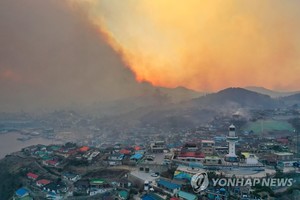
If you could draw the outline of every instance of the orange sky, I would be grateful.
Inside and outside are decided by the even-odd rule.
[[[120,55],[125,63],[134,73],[139,81],[148,81],[156,85],[170,87],[182,86],[201,91],[213,91],[232,86],[236,87],[251,86],[262,86],[273,89],[286,90],[300,90],[300,14],[298,10],[300,2],[296,0],[285,1],[277,0],[250,0],[246,1],[234,0],[202,0],[121,0],[69,0],[87,10],[90,21],[98,27],[101,32],[107,36],[108,42]]]

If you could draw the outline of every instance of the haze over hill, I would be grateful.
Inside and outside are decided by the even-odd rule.
[[[235,105],[238,107],[253,108],[259,108],[264,109],[273,108],[277,106],[278,106],[278,102],[270,97],[270,96],[251,91],[241,88],[228,88],[215,93],[209,94],[205,97],[201,97],[195,100],[199,105],[213,107],[223,107],[227,105]]]
[[[292,91],[288,92],[290,91],[285,92],[272,90],[262,87],[254,86],[247,86],[249,87],[245,87],[245,89],[259,93],[263,94],[268,95],[273,98],[289,96],[297,93],[300,93],[300,91]]]
[[[228,88],[218,92],[178,103],[159,105],[151,105],[134,110],[130,112],[115,116],[114,120],[119,121],[124,124],[135,126],[150,124],[153,126],[162,128],[183,127],[193,127],[210,121],[215,117],[221,114],[230,116],[238,111],[247,118],[247,110],[257,109],[261,110],[278,108],[283,106],[283,102],[281,100],[273,99],[270,96],[261,94],[241,88]]]
[[[291,96],[282,97],[281,100],[285,102],[286,105],[297,105],[297,107],[300,106],[300,93],[296,93],[298,94],[289,95]]]
[[[113,101],[107,102],[103,102],[95,103],[89,106],[85,107],[81,110],[87,113],[91,113],[102,116],[113,116],[123,114],[137,110],[141,110],[144,108],[150,108],[148,107],[154,108],[167,107],[171,105],[190,100],[194,98],[197,98],[204,95],[204,93],[198,92],[182,87],[172,88],[168,88],[148,86],[143,88],[144,90],[142,94],[138,96],[133,96]]]

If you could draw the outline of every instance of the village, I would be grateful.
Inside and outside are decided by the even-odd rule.
[[[288,194],[294,191],[290,188],[299,188],[299,172],[300,164],[295,146],[295,138],[288,136],[280,136],[276,138],[263,138],[251,137],[251,133],[236,134],[235,125],[231,125],[221,135],[213,137],[203,131],[187,134],[181,138],[169,136],[165,138],[159,136],[159,140],[131,145],[112,142],[103,144],[99,147],[80,145],[70,142],[64,144],[40,145],[29,146],[16,153],[6,156],[6,158],[13,157],[31,161],[25,166],[21,166],[18,170],[22,171],[22,186],[16,190],[13,199],[18,200],[43,199],[118,199],[122,200],[131,199],[156,200],[165,199],[177,200],[214,199],[263,199]],[[217,187],[209,185],[204,191],[197,193],[191,185],[191,181],[194,175],[203,172],[207,173],[210,178],[247,178],[252,179],[259,178],[294,177],[292,186],[286,187],[263,187],[255,186]]]

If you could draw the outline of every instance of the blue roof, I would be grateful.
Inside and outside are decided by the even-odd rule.
[[[28,193],[28,189],[27,191],[25,188],[21,188],[16,191],[16,195],[21,197]]]
[[[150,193],[148,194],[144,194],[146,195],[142,196],[142,200],[161,200],[163,199],[154,194]]]
[[[134,159],[138,160],[142,158],[144,156],[141,154],[135,154],[131,156],[130,159]]]
[[[187,200],[194,200],[198,199],[196,195],[186,192],[182,191],[179,191],[178,194],[178,196]]]
[[[180,173],[176,175],[174,175],[174,179],[184,179],[191,180],[191,175],[186,173],[180,172],[182,173]]]
[[[156,183],[165,187],[166,188],[171,189],[173,189],[171,190],[176,189],[181,187],[181,185],[174,183],[161,179],[162,180],[160,180]]]
[[[195,162],[189,162],[189,167],[192,168],[203,168],[203,164]]]

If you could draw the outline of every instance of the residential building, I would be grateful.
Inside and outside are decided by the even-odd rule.
[[[119,153],[116,153],[112,154],[108,156],[107,161],[108,165],[112,166],[121,165],[122,165],[122,162],[124,158],[124,155]]]
[[[67,192],[67,187],[64,183],[60,182],[62,183],[56,183],[52,182],[48,184],[44,186],[43,185],[43,190],[49,192],[56,193],[54,194],[59,194]]]
[[[277,152],[273,153],[273,155],[277,161],[286,161],[293,160],[294,154],[289,152]]]
[[[201,143],[201,151],[206,155],[210,156],[214,154],[215,150],[215,142],[212,140],[202,140]]]
[[[171,180],[161,179],[156,182],[157,183],[157,187],[163,190],[164,192],[169,194],[173,196],[179,191],[180,191],[181,187],[181,185],[176,183],[171,182]]]
[[[36,180],[39,176],[36,174],[30,172],[28,173],[27,174],[27,178],[28,178],[32,180]]]
[[[41,179],[37,181],[36,180],[36,184],[38,187],[42,187],[50,183],[52,181],[45,179]]]
[[[74,182],[78,181],[81,177],[80,175],[71,173],[63,173],[62,177],[64,178],[62,179],[68,180]]]
[[[151,152],[156,153],[163,153],[163,152],[165,149],[166,148],[165,143],[164,141],[155,141],[151,143],[150,146]]]
[[[74,192],[77,192],[75,193],[85,195],[89,194],[90,182],[89,180],[78,180],[78,181],[74,183]]]
[[[180,191],[175,195],[178,197],[183,200],[197,200],[198,198],[195,194],[187,193],[189,192]]]
[[[22,188],[18,189],[15,193],[15,197],[14,195],[13,200],[24,200],[22,199],[26,200],[24,199],[28,200],[32,200],[31,196],[30,198],[29,192],[28,190],[24,188]]]

